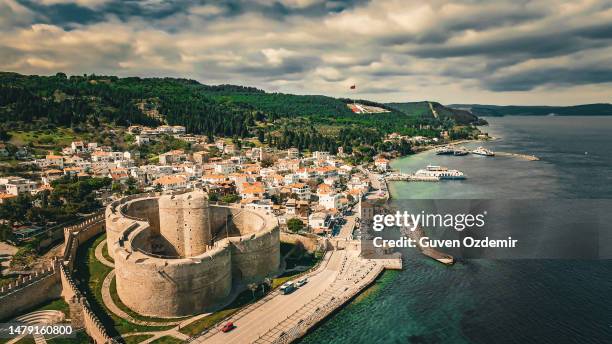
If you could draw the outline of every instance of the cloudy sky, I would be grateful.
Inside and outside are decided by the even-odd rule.
[[[435,100],[446,103],[529,104],[573,104],[612,101],[612,0],[563,1],[543,0],[479,1],[475,0],[455,1],[362,0],[354,1],[285,0],[147,1],[109,0],[0,0],[0,70],[32,74],[52,74],[61,71],[71,74],[93,73],[126,76],[170,76],[191,78],[207,84],[229,83],[255,86],[269,91],[358,97],[381,101]],[[351,84],[357,85],[356,91],[348,91]]]

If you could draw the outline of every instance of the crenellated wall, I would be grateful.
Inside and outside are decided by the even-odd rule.
[[[55,261],[53,265],[44,270],[38,271],[33,275],[20,279],[6,287],[0,288],[0,320],[7,320],[15,316],[46,302],[60,297],[61,287],[58,270],[59,266],[59,261]]]
[[[65,301],[70,305],[71,313],[71,320],[73,324],[81,324],[84,328],[87,334],[92,338],[94,342],[99,344],[106,343],[110,343],[114,342],[107,332],[102,323],[91,309],[85,297],[81,294],[74,281],[69,270],[61,264],[60,266],[60,274],[62,289],[61,294]]]
[[[51,268],[38,272],[32,277],[22,280],[10,288],[0,291],[0,320],[9,319],[32,308],[36,307],[45,302],[62,297],[70,306],[73,326],[82,327],[95,343],[114,343],[113,339],[108,335],[106,330],[95,314],[91,310],[85,298],[80,292],[71,276],[71,272],[79,245],[104,231],[104,214],[97,214],[76,225],[64,228],[64,249],[62,257],[55,260]]]

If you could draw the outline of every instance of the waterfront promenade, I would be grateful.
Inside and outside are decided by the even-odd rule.
[[[236,328],[228,333],[224,333],[215,328],[193,341],[196,343],[216,343],[220,344],[241,343],[273,343],[290,342],[302,336],[309,327],[322,320],[336,308],[341,306],[374,281],[384,269],[385,260],[367,260],[358,256],[358,251],[352,250],[335,250],[327,253],[323,261],[317,270],[308,275],[308,283],[290,294],[282,295],[277,291],[265,299],[244,309],[228,320],[234,322]]]
[[[308,283],[287,295],[281,294],[278,289],[254,304],[243,309],[225,321],[232,321],[237,328],[225,334],[219,330],[218,326],[192,340],[196,343],[216,343],[220,344],[243,343],[289,343],[303,336],[308,329],[324,319],[374,282],[385,268],[401,269],[401,258],[397,257],[389,259],[365,259],[360,256],[360,243],[351,239],[355,226],[356,214],[348,217],[337,238],[332,242],[333,250],[327,252],[321,262],[315,270],[307,274]]]

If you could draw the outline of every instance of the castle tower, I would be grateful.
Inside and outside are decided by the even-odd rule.
[[[188,257],[198,255],[206,251],[206,247],[212,244],[212,235],[210,225],[210,210],[206,194],[200,191],[177,195],[168,195],[160,197],[159,204],[160,234],[166,240],[165,244],[169,254],[184,257]]]

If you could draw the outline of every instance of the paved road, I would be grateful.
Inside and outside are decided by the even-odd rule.
[[[387,194],[388,192],[385,180],[384,179],[380,180],[381,174],[373,173],[366,169],[361,166],[359,168],[361,172],[365,174],[369,178],[371,186],[375,190],[370,192],[366,197],[368,199],[381,199],[387,198]]]
[[[346,222],[342,227],[338,236],[338,238],[348,239],[352,238],[352,234],[355,227],[356,217],[356,215],[350,215],[345,218]]]
[[[261,336],[265,334],[297,311],[303,308],[305,304],[314,299],[320,294],[324,292],[334,281],[338,274],[340,265],[345,253],[341,251],[334,251],[331,255],[327,264],[320,267],[314,274],[309,277],[309,282],[289,295],[279,295],[264,303],[233,323],[238,327],[229,333],[218,332],[209,337],[200,339],[195,341],[196,343],[241,344],[254,342]]]

